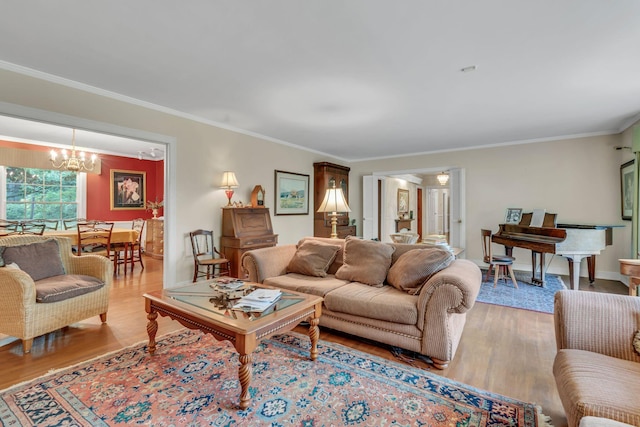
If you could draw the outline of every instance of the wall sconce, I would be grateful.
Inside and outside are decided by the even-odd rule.
[[[345,199],[343,192],[341,188],[336,188],[335,185],[333,187],[326,190],[325,196],[317,212],[329,213],[331,220],[331,225],[332,229],[330,237],[333,238],[337,238],[337,220],[338,212],[351,212],[351,211]]]
[[[224,171],[222,180],[221,187],[225,189],[225,193],[228,199],[228,206],[232,206],[231,199],[234,193],[233,188],[237,188],[239,185],[234,172],[228,171]]]
[[[439,174],[436,177],[439,183],[443,186],[447,184],[449,180],[449,175],[445,172],[444,171]]]

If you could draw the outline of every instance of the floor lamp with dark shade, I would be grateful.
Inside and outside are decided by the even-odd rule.
[[[338,238],[337,231],[337,218],[340,214],[339,213],[347,212],[351,212],[351,211],[345,199],[342,189],[334,187],[327,189],[323,200],[317,211],[318,212],[328,213],[331,218],[331,233],[330,238]]]

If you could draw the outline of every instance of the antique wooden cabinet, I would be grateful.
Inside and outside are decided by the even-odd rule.
[[[330,237],[331,231],[331,219],[328,213],[319,213],[317,211],[325,196],[326,189],[330,188],[335,184],[336,188],[342,188],[347,204],[349,203],[349,174],[350,168],[348,167],[326,162],[314,163],[314,236],[321,237]],[[356,235],[356,229],[355,225],[350,225],[348,213],[344,213],[337,217],[337,233],[339,238],[343,238],[349,235]]]
[[[269,208],[244,208],[226,207],[222,209],[223,213],[222,218],[222,233],[220,245],[220,250],[231,263],[231,276],[241,278],[245,276],[241,266],[241,258],[244,253],[250,250],[274,246],[277,244],[277,235],[273,233],[273,229],[269,212]]]
[[[163,259],[164,239],[164,221],[161,219],[148,219],[146,226],[147,230],[146,235],[145,251],[146,255],[159,259]]]

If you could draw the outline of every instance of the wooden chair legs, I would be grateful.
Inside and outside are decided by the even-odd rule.
[[[495,264],[494,277],[494,288],[497,287],[497,283],[500,276],[505,277],[508,273],[511,279],[513,284],[516,289],[518,288],[517,281],[511,264],[506,265],[502,264]]]

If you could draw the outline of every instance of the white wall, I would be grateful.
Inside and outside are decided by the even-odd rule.
[[[466,184],[466,244],[465,257],[483,265],[480,232],[481,227],[498,231],[498,224],[503,223],[506,207],[522,207],[526,212],[536,208],[544,208],[558,214],[559,223],[604,224],[620,225],[624,227],[614,229],[613,237],[614,245],[607,248],[597,259],[596,277],[620,279],[618,258],[631,258],[631,222],[621,220],[620,205],[620,165],[628,160],[628,150],[615,150],[614,147],[621,144],[622,135],[609,135],[487,148],[472,150],[350,163],[353,183],[360,182],[360,176],[383,171],[398,171],[402,172],[446,166],[465,168]],[[530,251],[515,248],[516,269],[531,270]],[[549,266],[549,272],[568,274],[567,261],[560,257],[555,257]],[[360,209],[358,197],[350,197],[351,207],[357,213]],[[585,265],[581,275],[587,275]],[[547,261],[552,258],[547,254]]]

